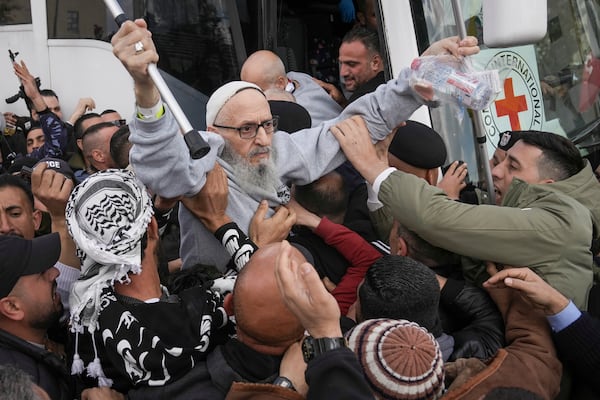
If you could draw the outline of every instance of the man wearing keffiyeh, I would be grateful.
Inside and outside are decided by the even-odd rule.
[[[75,337],[72,373],[80,375],[85,386],[109,386],[131,398],[157,397],[185,398],[185,393],[210,380],[203,361],[208,351],[227,338],[228,318],[222,306],[222,297],[207,286],[192,288],[175,297],[160,285],[157,268],[158,228],[153,216],[151,200],[145,188],[130,171],[122,170],[108,170],[94,174],[74,190],[67,206],[68,228],[76,243],[82,262],[82,276],[73,286],[71,300],[71,329]]]

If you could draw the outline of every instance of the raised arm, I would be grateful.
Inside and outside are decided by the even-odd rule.
[[[444,192],[413,175],[388,167],[387,161],[380,157],[372,144],[364,123],[355,117],[338,123],[331,129],[347,157],[359,172],[372,186],[379,200],[390,209],[395,219],[433,245],[447,249],[458,254],[482,260],[491,260],[510,265],[529,265],[542,271],[543,267],[556,265],[557,260],[566,260],[562,251],[567,241],[573,252],[589,253],[589,239],[592,235],[592,221],[585,221],[573,226],[571,221],[565,220],[563,211],[557,211],[557,199],[539,199],[535,207],[503,207],[487,205],[470,205],[450,200]],[[591,277],[591,267],[583,264],[569,263],[568,268],[553,269],[550,278],[553,285],[563,293],[572,296],[579,307],[585,307],[586,292],[580,289],[586,285],[586,276]],[[561,207],[578,212],[579,203],[566,198],[560,201]],[[525,191],[525,183],[517,180],[513,185],[521,184]],[[564,231],[569,231],[570,235],[565,240]],[[573,276],[577,276],[577,284],[573,283]],[[476,271],[486,272],[483,267]]]
[[[216,152],[223,142],[218,135],[205,132],[201,133],[211,146],[209,154],[199,160],[192,160],[180,130],[168,108],[162,102],[159,93],[148,72],[148,64],[158,62],[158,55],[144,19],[124,22],[112,39],[113,52],[127,70],[133,79],[136,102],[136,112],[129,126],[131,133],[130,140],[133,145],[130,155],[131,163],[141,181],[155,193],[166,198],[172,198],[182,195],[192,195],[198,193],[204,184],[206,171],[211,170],[216,160]]]
[[[29,71],[24,61],[13,63],[14,72],[20,80],[23,86],[25,93],[31,101],[32,110],[38,114],[45,139],[44,144],[39,148],[33,151],[30,156],[37,159],[41,159],[47,157],[61,158],[65,153],[67,144],[67,132],[66,127],[60,119],[53,113],[48,108],[35,82],[35,78]]]

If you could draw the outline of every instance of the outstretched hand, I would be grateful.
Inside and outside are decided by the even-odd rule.
[[[384,156],[372,143],[366,124],[362,118],[358,116],[354,116],[338,123],[330,128],[332,133],[338,141],[345,155],[352,164],[367,181],[372,184],[377,176],[388,167],[387,155]]]
[[[64,219],[66,206],[70,195],[74,185],[73,181],[61,173],[54,170],[48,167],[46,162],[40,162],[34,167],[31,178],[31,186],[32,192],[46,207],[52,219]]]
[[[315,78],[312,79],[323,88],[336,103],[343,107],[345,107],[347,103],[347,100],[341,91],[334,85],[330,83],[325,82]]]
[[[183,204],[196,218],[200,220],[209,231],[213,233],[219,228],[227,223],[232,222],[228,215],[227,217],[226,211],[228,204],[228,183],[226,174],[223,168],[216,162],[213,169],[206,174],[206,181],[199,193],[191,197],[185,197],[180,200]]]
[[[422,56],[433,56],[447,54],[451,54],[457,57],[468,56],[476,54],[480,51],[477,38],[472,36],[468,36],[461,40],[460,40],[458,36],[447,37],[433,43],[423,52]]]
[[[287,205],[289,210],[295,213],[296,217],[295,225],[302,225],[314,230],[317,228],[321,220],[321,217],[309,211],[298,203],[293,197]]]
[[[336,301],[323,285],[318,274],[312,265],[306,262],[300,264],[291,258],[291,246],[287,241],[283,241],[276,262],[275,274],[277,283],[285,304],[298,319],[306,330],[315,338],[326,337],[342,337],[342,332],[339,324],[340,310]]]
[[[33,105],[33,109],[36,111],[41,111],[47,108],[47,106],[40,93],[34,76],[30,72],[27,67],[27,66],[23,60],[21,60],[20,64],[17,62],[13,62],[13,66],[15,74],[20,80],[24,91],[27,97],[32,101]]]
[[[437,185],[437,187],[442,189],[446,193],[449,198],[454,199],[459,199],[460,195],[460,191],[466,187],[465,179],[467,175],[468,171],[466,163],[463,163],[459,165],[458,161],[454,161],[450,166],[444,175],[442,179]]]
[[[510,267],[498,272],[494,263],[488,262],[487,265],[488,272],[492,277],[482,284],[486,288],[511,288],[519,291],[535,306],[542,309],[546,315],[554,315],[561,311],[569,304],[569,300],[557,290],[552,287],[534,272],[530,269],[525,267],[517,268]]]
[[[159,94],[148,72],[148,65],[151,63],[157,63],[159,57],[152,39],[151,31],[148,31],[146,22],[142,19],[124,22],[111,40],[113,48],[113,53],[121,62],[125,67],[133,79],[136,87],[136,100],[139,106],[148,108],[154,106],[159,100]],[[140,49],[138,42],[143,46]]]

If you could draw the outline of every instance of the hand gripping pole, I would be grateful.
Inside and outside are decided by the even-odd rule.
[[[148,64],[148,72],[159,92],[162,98],[174,116],[180,128],[183,133],[184,139],[189,149],[190,154],[193,159],[199,159],[205,156],[210,151],[210,146],[195,129],[194,130],[163,78],[160,74],[155,63]],[[115,21],[119,27],[128,19],[117,0],[104,0],[104,3],[111,12]]]

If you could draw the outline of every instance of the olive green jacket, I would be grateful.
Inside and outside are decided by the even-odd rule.
[[[439,189],[412,175],[398,171],[394,172],[383,181],[379,189],[378,198],[401,224],[432,244],[464,256],[511,266],[528,266],[575,303],[581,309],[586,310],[588,293],[593,281],[591,244],[593,233],[597,238],[600,226],[600,187],[588,163],[582,171],[568,179],[550,184],[530,185],[519,179],[514,179],[504,198],[502,207],[490,205],[470,205],[451,200]],[[463,264],[463,271],[467,279],[479,284],[487,278],[485,266],[479,262]],[[378,218],[378,214],[374,212],[373,217]]]

